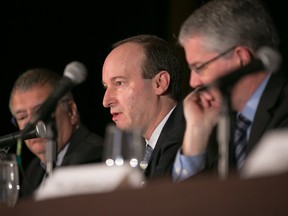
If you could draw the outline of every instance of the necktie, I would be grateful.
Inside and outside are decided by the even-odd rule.
[[[243,166],[246,154],[247,138],[247,130],[250,125],[251,125],[251,121],[246,118],[241,114],[240,114],[236,122],[236,126],[234,134],[235,155],[236,160],[238,169],[239,169]]]
[[[147,168],[150,158],[152,154],[153,149],[148,143],[146,146],[144,157],[140,164],[140,167],[144,170]]]

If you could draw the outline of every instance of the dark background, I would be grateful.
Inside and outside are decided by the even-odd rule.
[[[65,66],[72,61],[76,60],[84,63],[88,71],[88,76],[85,82],[75,87],[73,91],[83,123],[91,130],[104,136],[106,125],[112,120],[108,109],[104,109],[102,105],[102,99],[104,92],[101,75],[102,65],[112,43],[129,36],[144,33],[155,34],[174,44],[181,24],[194,9],[208,1],[194,0],[161,0],[129,1],[125,0],[119,1],[96,1],[76,0],[72,1],[36,0],[18,0],[1,3],[0,20],[1,45],[0,50],[1,54],[0,75],[1,90],[0,137],[18,130],[10,122],[11,116],[8,106],[9,96],[13,83],[19,74],[30,68],[37,67],[46,67],[63,74]],[[278,27],[282,39],[281,50],[283,57],[287,56],[287,29],[286,24],[288,20],[286,15],[288,11],[284,6],[285,1],[278,2],[270,0],[266,0]],[[27,150],[24,145],[24,155]]]

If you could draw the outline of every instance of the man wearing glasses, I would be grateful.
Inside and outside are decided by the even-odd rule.
[[[102,162],[102,137],[88,130],[81,122],[76,103],[71,92],[68,92],[58,103],[52,116],[55,122],[57,133],[56,141],[57,149],[57,153],[56,166],[64,166],[88,163]],[[58,85],[61,76],[55,72],[42,68],[34,68],[27,71],[19,76],[12,89],[10,97],[10,110],[20,130],[24,129],[27,124],[33,115],[41,106]],[[20,197],[27,197],[32,195],[35,190],[39,188],[45,177],[47,165],[46,150],[46,146],[49,140],[46,138],[37,138],[24,141],[27,147],[36,157],[28,165],[23,176],[23,180],[20,186]]]
[[[277,49],[280,41],[273,21],[262,3],[256,0],[212,0],[205,4],[193,13],[183,24],[180,30],[179,41],[185,52],[186,59],[190,70],[190,86],[194,89],[211,83],[220,77],[232,72],[250,63],[257,57],[256,53],[261,47],[266,46]],[[264,70],[260,70],[245,76],[238,80],[231,88],[227,89],[230,101],[230,105],[233,115],[227,133],[231,130],[227,153],[228,157],[227,161],[229,169],[238,171],[242,168],[246,158],[266,131],[271,129],[288,127],[288,88],[287,79],[278,72],[272,74]],[[217,127],[219,123],[220,112],[225,98],[218,88],[211,88],[205,91],[194,91],[187,96],[184,101],[184,111],[186,122],[186,129],[182,145],[177,154],[173,170],[173,177],[175,181],[182,181],[203,171],[219,169],[219,160],[226,155],[219,155],[219,142],[217,138]]]

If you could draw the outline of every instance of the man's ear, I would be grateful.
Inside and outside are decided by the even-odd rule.
[[[155,83],[155,91],[157,95],[162,95],[166,93],[168,89],[170,82],[170,74],[166,71],[161,71],[153,78]]]
[[[253,57],[251,51],[245,47],[241,46],[239,46],[235,48],[235,52],[239,60],[239,63],[241,66],[242,67],[246,65],[250,62],[251,62],[251,61]]]
[[[75,101],[69,101],[68,104],[68,114],[70,118],[71,123],[74,125],[74,124],[78,124],[78,117],[79,119],[78,113],[78,109],[76,104]]]

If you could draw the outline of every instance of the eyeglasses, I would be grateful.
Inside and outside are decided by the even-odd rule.
[[[221,57],[225,55],[234,49],[235,49],[236,46],[234,46],[225,51],[221,53],[215,57],[205,62],[199,66],[191,65],[189,65],[190,70],[192,71],[192,69],[195,73],[199,74],[203,68],[204,68],[209,64],[215,61]]]
[[[37,107],[35,107],[33,112],[32,113],[28,115],[28,113],[26,113],[26,112],[18,116],[12,116],[11,119],[11,123],[16,127],[18,127],[18,123],[16,122],[24,120],[27,118],[28,118],[29,115],[32,115],[38,111],[39,107],[41,107],[42,104],[38,105]],[[66,103],[72,100],[71,98],[64,98],[60,100],[59,100],[57,104],[58,105],[65,103]],[[53,116],[53,113],[52,114]]]

